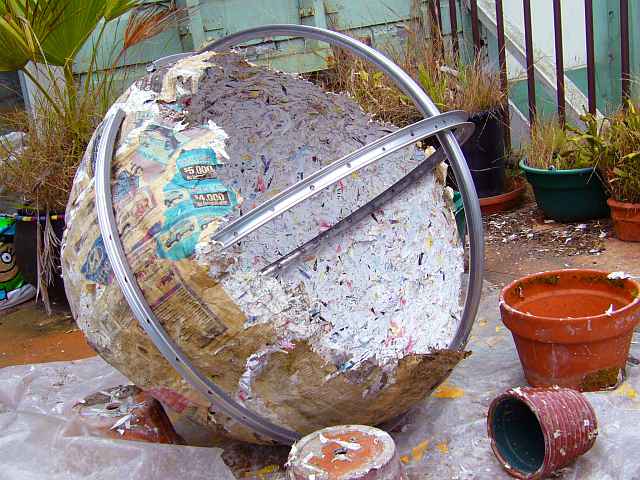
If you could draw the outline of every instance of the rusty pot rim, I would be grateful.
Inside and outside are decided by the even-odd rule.
[[[512,200],[520,196],[526,189],[527,185],[525,181],[521,179],[514,180],[514,185],[512,189],[507,192],[498,195],[486,197],[479,198],[479,200],[481,207],[485,206],[492,206],[496,204],[502,203],[506,201]]]
[[[634,285],[638,293],[632,301],[610,314],[604,313],[598,315],[564,318],[535,315],[523,312],[512,306],[505,300],[505,296],[508,291],[515,288],[521,282],[550,275],[577,274],[587,274],[603,276],[606,279],[611,272],[593,269],[573,268],[575,269],[562,269],[538,272],[517,279],[511,282],[502,289],[500,294],[499,303],[500,308],[505,310],[510,314],[526,318],[529,318],[551,323],[552,322],[556,323],[561,320],[567,324],[578,324],[586,322],[590,320],[602,320],[614,318],[626,313],[636,307],[640,304],[640,282],[630,278],[622,279],[625,281]]]
[[[636,211],[636,210],[640,212],[640,203],[633,203],[616,200],[612,198],[608,198],[607,201],[608,205],[611,207],[623,210],[632,210]]]

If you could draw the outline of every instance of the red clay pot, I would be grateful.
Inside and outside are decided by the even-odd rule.
[[[585,397],[575,390],[555,387],[551,388],[538,388],[524,387],[509,390],[495,399],[490,405],[487,420],[487,426],[492,449],[505,470],[514,478],[530,480],[541,479],[566,466],[579,456],[587,452],[594,444],[598,433],[596,416],[592,407]]]
[[[630,279],[608,279],[607,273],[594,270],[560,270],[531,275],[515,281],[504,288],[500,298],[500,307],[503,323],[511,330],[527,381],[534,386],[549,386],[558,385],[584,391],[596,391],[614,386],[627,359],[633,330],[640,319],[640,283]]]
[[[482,215],[489,215],[510,210],[514,208],[519,202],[526,189],[526,183],[523,181],[516,181],[513,186],[514,188],[509,192],[499,195],[481,198],[479,199]]]
[[[611,216],[613,220],[615,233],[620,240],[627,241],[640,242],[640,204],[620,202],[609,198],[607,202],[611,210]]]

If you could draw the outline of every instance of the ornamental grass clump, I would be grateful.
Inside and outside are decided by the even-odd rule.
[[[497,71],[490,69],[479,55],[470,62],[464,63],[444,47],[444,38],[433,20],[428,28],[425,24],[419,11],[415,9],[411,17],[402,27],[404,31],[400,36],[404,41],[401,49],[388,44],[385,49],[387,54],[422,87],[441,111],[463,110],[472,115],[486,111],[496,111],[507,98],[501,88]],[[352,96],[362,108],[376,119],[389,122],[399,126],[405,126],[424,118],[408,96],[398,89],[393,81],[371,64],[339,48],[334,48],[328,72],[320,77],[322,86],[329,91],[346,92]]]
[[[571,139],[572,133],[568,130],[560,125],[556,119],[550,120],[540,120],[535,123],[531,129],[531,137],[528,143],[524,144],[519,152],[521,157],[525,159],[526,165],[530,167],[548,170],[565,170],[590,166],[591,164],[576,156],[575,146]]]
[[[612,115],[607,121],[607,126],[604,137],[607,148],[606,152],[602,155],[600,166],[605,180],[605,184],[613,199],[621,202],[639,204],[640,200],[640,106],[628,100],[624,108]]]
[[[181,12],[173,3],[166,5],[146,5],[136,0],[27,0],[23,2],[0,0],[0,42],[13,48],[0,51],[0,71],[20,70],[30,81],[36,92],[30,111],[4,112],[0,121],[6,130],[23,132],[25,136],[20,149],[8,142],[0,142],[0,159],[4,159],[0,179],[0,195],[19,199],[16,207],[44,213],[64,210],[74,174],[93,132],[118,94],[114,79],[125,76],[127,71],[118,71],[117,67],[129,49],[174,25]],[[98,66],[99,53],[105,51],[105,42],[112,42],[105,35],[108,23],[119,19],[124,13],[129,13],[122,48],[115,52],[111,64],[106,67]],[[90,60],[82,82],[74,75],[73,64],[81,49],[90,40]]]

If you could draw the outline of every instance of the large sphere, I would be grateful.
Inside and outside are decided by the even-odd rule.
[[[322,191],[224,251],[212,239],[213,234],[233,220],[332,161],[396,129],[373,121],[348,96],[328,94],[302,78],[251,65],[238,55],[205,53],[185,58],[136,82],[116,103],[127,112],[116,146],[112,172],[113,206],[126,255],[148,302],[171,336],[202,371],[244,405],[280,425],[304,433],[335,424],[377,424],[405,412],[447,376],[463,354],[446,350],[460,324],[460,296],[463,255],[440,166],[347,230],[327,236],[315,248],[273,275],[259,275],[260,270],[323,232],[399,180],[425,159],[424,153],[411,147],[389,156]],[[209,408],[207,401],[180,378],[139,326],[114,279],[97,222],[93,173],[95,156],[93,141],[76,176],[66,218],[68,224],[63,247],[63,276],[75,319],[99,354],[138,385],[204,425],[223,429],[234,437],[256,442],[265,441]]]

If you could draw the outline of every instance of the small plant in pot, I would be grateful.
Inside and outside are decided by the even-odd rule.
[[[506,99],[505,93],[501,90],[498,72],[489,68],[479,55],[466,64],[442,47],[443,39],[439,32],[430,32],[430,26],[424,24],[419,1],[412,2],[414,12],[404,26],[405,42],[401,50],[392,45],[385,46],[386,53],[423,88],[441,111],[462,110],[469,113],[469,119],[476,127],[473,135],[462,147],[479,197],[488,197],[505,193],[505,159],[504,130],[500,111]],[[329,70],[319,78],[323,87],[331,91],[349,93],[363,109],[379,120],[390,122],[401,128],[424,117],[408,97],[395,86],[392,80],[378,71],[376,67],[340,49],[334,49]],[[422,143],[435,147],[439,146],[437,138],[428,138]]]
[[[605,217],[609,214],[604,187],[596,167],[599,159],[601,146],[597,141],[601,133],[596,121],[587,115],[582,117],[586,127],[584,131],[568,128],[563,128],[554,120],[536,122],[532,128],[530,143],[524,146],[521,151],[520,167],[524,172],[528,182],[532,185],[537,204],[547,218],[563,222],[582,221]]]
[[[463,110],[469,113],[469,121],[475,124],[475,130],[472,137],[461,147],[471,173],[479,198],[491,198],[511,191],[510,185],[506,185],[505,169],[507,156],[504,140],[504,128],[501,116],[501,109],[506,95],[501,91],[498,74],[487,68],[480,57],[476,57],[470,64],[460,62],[452,63],[456,68],[450,68],[444,60],[440,63],[431,64],[429,69],[421,68],[418,77],[421,85],[432,98],[441,111]]]
[[[614,225],[615,234],[620,240],[629,241],[640,241],[640,111],[638,106],[628,102],[626,107],[608,119],[608,127],[605,134],[605,140],[609,151],[601,157],[600,167],[605,178],[605,184],[611,196],[608,200]]]

